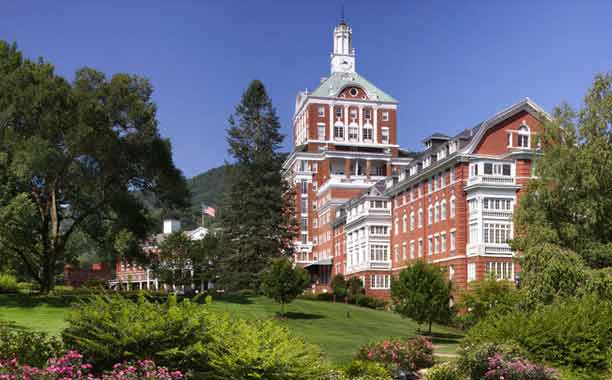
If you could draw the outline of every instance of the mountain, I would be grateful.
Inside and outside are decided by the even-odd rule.
[[[187,180],[188,187],[192,195],[192,209],[195,211],[199,211],[202,203],[217,208],[220,206],[222,195],[224,191],[225,177],[225,166],[221,166],[209,170],[194,177]]]

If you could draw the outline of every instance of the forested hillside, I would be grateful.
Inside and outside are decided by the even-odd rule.
[[[213,207],[218,208],[220,204],[222,195],[224,191],[225,167],[221,166],[216,168],[211,169],[192,178],[188,179],[188,187],[192,195],[191,204],[192,202],[192,208],[199,211],[202,203],[206,204]]]

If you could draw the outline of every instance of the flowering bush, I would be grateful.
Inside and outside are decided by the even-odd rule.
[[[434,362],[433,355],[433,346],[430,340],[421,336],[406,340],[387,340],[367,345],[362,346],[358,354],[358,359],[380,362],[394,369],[400,369],[410,371],[416,371],[423,368],[427,368],[432,366]]]
[[[183,378],[182,373],[177,371],[171,372],[165,368],[156,366],[154,362],[146,360],[139,361],[133,364],[116,364],[112,370],[101,375],[101,377],[96,377],[91,373],[92,365],[88,363],[84,363],[82,359],[82,355],[75,351],[70,351],[61,357],[49,359],[48,365],[43,369],[27,365],[21,365],[16,359],[6,360],[0,360],[0,379],[3,380],[179,380]]]
[[[423,380],[461,380],[466,379],[461,372],[460,372],[455,364],[450,362],[438,364],[431,368],[427,370],[424,376]]]
[[[506,359],[501,354],[497,353],[488,359],[488,370],[485,374],[485,380],[554,380],[558,379],[556,371],[552,369],[537,365],[521,359]]]

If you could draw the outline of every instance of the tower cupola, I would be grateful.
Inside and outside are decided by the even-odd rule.
[[[342,72],[355,72],[355,50],[352,46],[352,30],[344,19],[334,28],[333,37],[333,51],[331,55],[331,73]]]

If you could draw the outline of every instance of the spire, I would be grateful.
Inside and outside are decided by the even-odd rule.
[[[340,24],[346,24],[345,19],[345,10],[344,1],[342,1],[341,4],[341,13]]]

